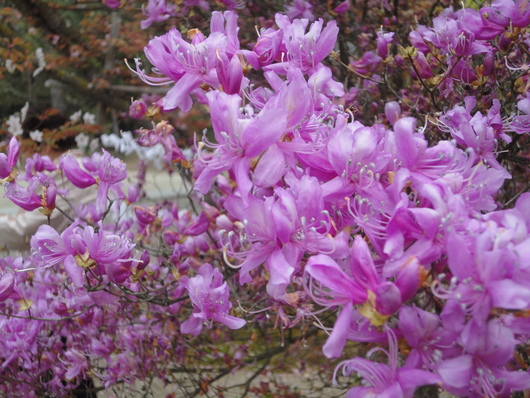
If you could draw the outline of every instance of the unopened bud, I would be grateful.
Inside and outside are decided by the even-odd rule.
[[[146,104],[142,101],[138,100],[134,100],[136,101],[133,101],[129,109],[129,116],[135,119],[141,120],[143,117],[147,112],[147,108]]]

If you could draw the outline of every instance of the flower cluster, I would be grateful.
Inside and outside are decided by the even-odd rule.
[[[350,342],[375,344],[365,357],[343,357],[334,376],[359,374],[364,385],[351,387],[346,396],[413,397],[416,387],[432,385],[461,397],[497,397],[530,388],[529,365],[519,351],[528,352],[530,296],[530,194],[518,185],[529,175],[516,166],[529,163],[523,144],[529,132],[530,96],[527,71],[530,16],[526,1],[496,0],[488,8],[443,11],[430,26],[418,25],[409,35],[411,46],[395,51],[395,32],[373,31],[373,48],[354,61],[331,64],[326,59],[342,60],[334,51],[339,31],[336,21],[293,19],[279,13],[251,47],[242,49],[238,37],[238,16],[234,11],[213,12],[208,36],[195,29],[184,36],[175,29],[150,41],[144,52],[156,75],[148,76],[137,59],[135,73],[145,82],[154,85],[175,84],[154,106],[165,112],[191,110],[195,99],[208,107],[212,130],[194,138],[192,161],[179,147],[167,120],[137,131],[139,146],[163,145],[165,166],[174,165],[193,182],[192,209],[180,209],[176,201],[142,202],[145,169],[128,188],[125,164],[104,150],[79,161],[65,154],[58,168],[75,189],[98,188],[91,208],[78,209],[74,221],[62,232],[44,224],[32,238],[29,259],[3,260],[0,294],[4,314],[25,313],[27,318],[3,318],[7,356],[3,366],[27,376],[53,371],[42,383],[53,392],[72,388],[93,374],[109,385],[141,375],[141,366],[132,359],[139,347],[125,348],[144,338],[156,338],[157,344],[142,351],[147,367],[183,358],[185,335],[198,336],[221,325],[233,330],[266,322],[266,317],[250,316],[265,310],[277,316],[276,324],[289,329],[315,320],[329,335],[321,350],[329,359],[349,356]],[[17,184],[17,138],[0,161],[7,196],[27,211],[40,207],[53,213],[56,192],[51,174],[57,171],[46,159],[36,157],[26,161],[26,185]],[[373,124],[345,108],[364,89],[378,97],[386,85],[394,90],[395,100],[370,104],[378,118]],[[411,87],[395,90],[383,74],[408,67]],[[165,19],[173,11],[162,1],[150,2],[145,11],[149,22]],[[233,305],[231,293],[248,298],[243,289],[255,293],[257,312]],[[340,65],[362,82],[345,86],[334,78]],[[313,16],[309,2],[293,2],[289,15]],[[517,89],[509,96],[493,87],[506,74]],[[141,313],[131,328],[122,328],[128,303]],[[138,118],[151,116],[143,102],[133,102],[131,112]],[[68,328],[76,321],[86,327],[80,338]],[[60,320],[66,327],[35,323],[38,319]],[[41,354],[40,369],[30,368]],[[110,336],[123,333],[123,341]],[[31,289],[38,281],[42,288]]]

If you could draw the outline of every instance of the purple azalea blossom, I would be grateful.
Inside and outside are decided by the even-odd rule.
[[[495,0],[490,7],[484,7],[479,11],[482,18],[492,24],[505,28],[511,24],[513,26],[523,28],[530,24],[530,12],[528,0],[519,0],[515,1],[509,0]]]
[[[473,319],[467,323],[462,332],[459,342],[464,350],[464,354],[439,363],[437,370],[443,381],[445,388],[451,393],[472,398],[485,397],[491,398],[498,397],[510,397],[510,392],[524,390],[530,388],[530,374],[525,371],[509,371],[502,366],[512,358],[515,346],[517,343],[512,332],[506,327],[502,325],[498,319],[493,319],[485,323]]]
[[[368,386],[358,387],[354,387],[349,390],[346,396],[348,398],[368,398],[372,397],[389,398],[412,398],[417,387],[425,385],[441,384],[441,378],[437,375],[424,370],[408,368],[398,368],[398,350],[396,338],[394,333],[391,329],[387,329],[389,345],[389,351],[378,348],[371,351],[368,355],[377,351],[381,351],[387,355],[389,361],[388,365],[371,361],[360,357],[355,358],[341,362],[336,368],[334,379],[339,368],[343,368],[343,374],[347,376],[355,372],[361,376]]]
[[[477,101],[472,97],[467,97],[464,99],[465,107],[460,106],[456,106],[451,110],[447,111],[440,119],[439,127],[444,131],[450,133],[461,147],[473,149],[473,154],[477,161],[480,160],[497,170],[506,178],[510,178],[510,173],[497,162],[495,154],[496,146],[495,140],[500,134],[499,122],[495,120],[495,115],[491,112],[487,115],[482,115],[479,111],[472,116],[470,113]]]
[[[441,321],[437,315],[420,309],[415,306],[410,307],[404,306],[400,309],[399,316],[399,329],[408,344],[412,349],[409,354],[406,361],[405,367],[420,369],[424,366],[430,370],[436,369],[438,363],[443,359],[453,357],[460,354],[460,349],[454,345],[454,342],[459,335],[453,331],[443,329]]]
[[[140,22],[141,29],[145,29],[152,25],[155,22],[161,22],[167,20],[175,11],[175,5],[166,5],[166,0],[148,0],[147,6],[143,5],[142,10],[144,15],[148,18]]]
[[[217,144],[206,144],[216,149],[211,159],[206,161],[206,165],[195,182],[194,188],[202,193],[207,193],[214,177],[223,171],[232,169],[242,195],[246,197],[251,187],[251,182],[249,177],[250,159],[257,156],[266,150],[280,138],[284,132],[286,124],[286,112],[281,106],[282,92],[274,99],[270,100],[258,115],[253,118],[244,118],[240,111],[241,97],[220,92],[207,92],[214,132]]]
[[[373,51],[369,51],[364,53],[361,58],[357,60],[350,63],[350,67],[358,73],[364,75],[372,74],[382,61],[382,58]]]
[[[164,147],[165,154],[164,154],[163,159],[166,165],[169,166],[173,163],[186,160],[186,158],[177,144],[173,132],[176,130],[166,121],[161,121],[154,126],[154,129],[141,129],[135,132],[141,134],[137,141],[140,146],[151,147],[159,143]]]
[[[94,153],[91,158],[83,158],[83,165],[89,173],[84,172],[90,177],[93,175],[97,177],[98,187],[96,202],[96,209],[100,214],[103,213],[107,203],[107,197],[110,189],[116,184],[124,180],[127,176],[127,171],[125,163],[121,160],[110,155],[107,151],[103,149],[103,154],[98,153]],[[77,170],[81,170],[79,165]]]
[[[275,19],[277,24],[283,31],[283,44],[285,47],[285,61],[264,67],[265,70],[273,70],[277,73],[281,74],[285,74],[290,65],[301,70],[304,74],[311,74],[322,60],[327,57],[334,47],[339,29],[335,21],[330,21],[323,30],[323,19],[316,21],[311,24],[308,31],[306,32],[309,20],[305,19],[296,19],[291,23],[288,17],[277,13]]]
[[[449,299],[449,303],[454,301],[454,306],[446,306],[445,316],[454,311],[463,311],[472,315],[479,320],[485,321],[494,307],[512,310],[525,309],[530,307],[530,288],[511,278],[513,274],[511,262],[514,258],[509,255],[509,251],[495,243],[494,237],[498,232],[493,227],[484,231],[474,231],[474,235],[468,236],[452,233],[448,235],[446,245],[447,249],[448,265],[454,276],[454,281],[458,283],[445,293],[441,290],[440,292]]]
[[[359,309],[360,313],[370,320],[374,325],[379,326],[384,324],[390,315],[398,311],[402,303],[412,298],[418,288],[420,267],[416,261],[411,261],[403,265],[395,283],[381,280],[376,270],[368,245],[360,236],[356,236],[352,249],[350,259],[350,269],[347,274],[334,260],[324,254],[311,257],[308,261],[304,271],[320,284],[310,283],[310,293],[319,304],[329,306],[344,305],[338,318],[334,328],[323,349],[325,355],[330,358],[339,356],[343,349],[347,338],[348,330],[347,326],[351,323],[353,304],[364,304]]]
[[[315,17],[311,10],[314,6],[307,1],[303,0],[293,0],[286,8],[285,12],[288,17],[292,20],[298,18],[304,18],[311,21],[315,19]]]
[[[264,262],[271,275],[267,288],[268,293],[277,298],[281,297],[285,292],[286,287],[289,283],[300,258],[301,253],[289,242],[284,242],[285,250],[278,244],[276,236],[277,232],[275,227],[273,214],[275,209],[273,198],[268,198],[263,201],[250,195],[247,207],[237,198],[230,198],[225,205],[230,214],[243,221],[247,225],[245,229],[247,238],[252,245],[250,250],[238,254],[238,246],[234,250],[229,247],[224,250],[232,257],[241,259],[240,284],[252,282],[249,272]],[[294,229],[290,228],[282,232],[285,236]]]
[[[252,51],[242,50],[242,52],[252,67],[257,70],[265,66],[272,64],[278,57],[280,53],[283,35],[283,31],[270,28],[269,29],[262,31]]]
[[[83,353],[76,349],[70,349],[63,354],[65,358],[64,363],[67,367],[67,370],[64,376],[66,380],[73,380],[77,378],[81,379],[85,376],[85,372],[89,369],[89,363],[87,357]]]
[[[90,268],[95,275],[107,275],[110,281],[117,283],[121,283],[130,276],[132,264],[134,263],[132,250],[134,246],[129,240],[124,237],[110,233],[101,229],[96,232],[93,227],[87,226],[82,228],[75,222],[60,235],[52,227],[45,225],[40,226],[36,233],[31,239],[31,257],[36,266],[44,268],[61,263],[76,286],[81,287],[87,282],[84,270]]]
[[[282,296],[299,266],[300,257],[304,251],[312,253],[326,253],[331,256],[340,257],[347,255],[347,236],[343,233],[338,234],[330,221],[329,214],[324,208],[321,188],[316,178],[304,176],[299,180],[289,173],[284,180],[290,185],[289,189],[276,188],[274,197],[267,197],[262,200],[249,195],[247,207],[239,197],[226,200],[225,207],[229,213],[245,225],[244,236],[250,247],[249,249],[240,251],[239,246],[234,246],[230,240],[225,247],[225,252],[231,257],[241,259],[240,283],[248,283],[252,281],[250,272],[264,262],[271,276],[266,291],[276,299]]]
[[[338,176],[340,176],[344,181],[352,182],[355,186],[364,187],[370,186],[373,182],[375,173],[379,171],[376,169],[382,165],[386,157],[377,151],[379,140],[378,134],[371,128],[363,126],[360,122],[347,123],[346,125],[333,131],[327,146],[328,156],[329,161]],[[369,164],[373,164],[374,170],[368,170]]]
[[[210,329],[214,321],[221,323],[232,329],[239,329],[246,324],[245,320],[235,317],[229,314],[230,309],[232,305],[229,298],[230,291],[226,282],[223,282],[223,278],[221,272],[216,268],[214,269],[210,264],[206,263],[199,268],[199,275],[191,278],[184,276],[179,280],[188,292],[194,307],[194,311],[188,320],[182,323],[181,328],[182,333],[197,335],[201,332],[204,325],[207,321]]]
[[[156,69],[157,73],[166,77],[149,77],[140,68],[139,60],[135,60],[136,64],[136,73],[144,82],[154,85],[164,85],[173,82],[177,82],[160,102],[164,111],[169,111],[178,108],[185,112],[190,111],[192,104],[190,93],[205,83],[213,87],[219,87],[219,79],[217,75],[216,67],[219,59],[227,58],[226,65],[240,47],[237,37],[237,15],[230,11],[224,13],[214,12],[211,21],[211,33],[207,38],[200,32],[194,31],[191,43],[183,39],[181,33],[175,29],[171,29],[167,34],[152,39],[144,50],[146,57]]]
[[[436,17],[433,21],[433,28],[428,28],[421,26],[416,29],[416,34],[422,37],[424,43],[430,43],[446,54],[454,54],[458,56],[473,55],[487,52],[489,47],[478,40],[473,39],[478,36],[478,32],[469,20],[477,17],[478,13],[474,12],[470,9],[466,9],[464,13],[449,15],[447,14]],[[427,53],[430,49],[420,46],[420,51]],[[415,35],[413,43],[418,41]]]
[[[26,158],[25,174],[22,178],[28,180],[35,176],[39,177],[42,183],[50,179],[48,175],[42,172],[47,171],[49,172],[57,170],[57,166],[53,162],[48,156],[42,156],[36,153],[30,158]]]
[[[228,94],[237,94],[241,91],[241,87],[244,80],[249,80],[243,77],[243,71],[241,63],[238,57],[234,56],[229,62],[226,57],[220,57],[220,59],[216,66],[217,75],[219,80],[220,89]]]

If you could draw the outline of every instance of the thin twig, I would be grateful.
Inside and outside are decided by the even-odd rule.
[[[501,207],[501,209],[505,209],[506,208],[519,198],[521,195],[530,189],[530,183],[528,183],[525,187],[507,202]]]
[[[61,321],[70,320],[79,316],[83,314],[87,311],[95,306],[95,304],[93,304],[82,311],[72,315],[66,317],[54,318],[44,318],[32,316],[28,317],[15,315],[11,314],[1,313],[0,311],[0,316],[5,316],[9,318],[10,317],[21,319],[27,319],[43,321]]]

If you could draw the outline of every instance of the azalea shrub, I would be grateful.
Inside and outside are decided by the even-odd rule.
[[[66,153],[57,165],[37,153],[23,161],[17,136],[7,136],[0,166],[6,197],[26,211],[41,209],[44,223],[31,239],[29,254],[0,259],[0,390],[7,396],[68,396],[81,390],[94,391],[156,378],[171,384],[176,373],[196,374],[182,390],[184,394],[222,396],[231,392],[214,383],[240,369],[252,369],[242,392],[265,396],[270,391],[250,384],[271,363],[283,372],[291,371],[273,359],[283,352],[294,356],[307,345],[315,354],[304,359],[304,366],[325,375],[324,383],[342,386],[347,397],[412,397],[423,392],[435,396],[443,390],[460,397],[509,397],[530,389],[529,359],[530,307],[530,210],[528,140],[530,122],[530,5],[527,0],[498,0],[485,4],[466,4],[457,9],[437,3],[418,9],[400,7],[400,2],[289,2],[281,14],[268,15],[258,2],[221,2],[226,11],[213,11],[208,2],[148,0],[137,29],[170,23],[186,7],[208,15],[209,26],[182,31],[174,27],[146,42],[144,57],[126,61],[132,75],[147,86],[168,86],[159,97],[139,97],[130,104],[130,117],[146,122],[131,135],[106,135],[100,141],[114,144],[115,152],[102,149],[80,159]],[[168,173],[178,173],[189,188],[187,205],[176,198],[147,199],[145,161],[132,176],[116,152],[134,137],[136,148],[159,148],[159,165]],[[56,187],[58,178],[70,181],[72,190],[97,190],[94,202],[78,207],[67,229],[57,231],[45,222],[53,212],[69,213],[55,204],[58,196],[69,194]],[[186,139],[177,137],[178,119],[202,111],[210,121],[204,130],[189,131]],[[118,12],[127,2],[105,0],[110,12]],[[257,24],[256,36],[241,27]]]

